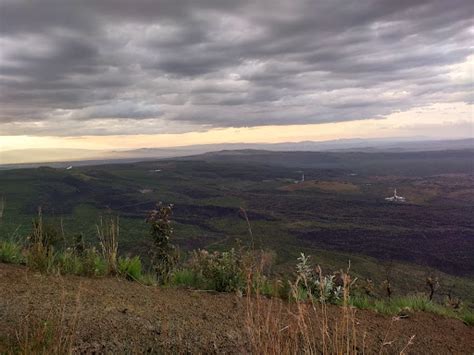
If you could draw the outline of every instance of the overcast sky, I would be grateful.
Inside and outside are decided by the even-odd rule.
[[[27,0],[0,0],[0,136],[92,136],[203,132],[223,128],[324,124],[345,121],[384,119],[400,112],[413,112],[409,119],[414,127],[423,123],[424,115],[417,117],[416,110],[445,105],[463,106],[464,117],[449,117],[450,122],[472,132],[473,71],[474,3],[470,0],[421,1],[417,0],[307,0]]]

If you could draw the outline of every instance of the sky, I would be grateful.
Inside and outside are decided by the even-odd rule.
[[[474,4],[471,0],[357,0],[92,0],[0,0],[0,150],[56,147],[102,149],[177,146],[205,143],[241,142],[273,142],[351,138],[402,137],[465,138],[473,136]]]

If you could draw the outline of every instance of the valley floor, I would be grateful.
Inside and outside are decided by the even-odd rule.
[[[148,286],[115,278],[95,279],[71,276],[49,276],[29,271],[26,267],[0,264],[0,353],[28,346],[32,347],[32,343],[45,335],[34,328],[48,325],[48,337],[72,341],[74,352],[91,353],[155,352],[162,353],[246,353],[253,352],[247,325],[248,299],[232,294],[220,294],[189,290]],[[357,349],[369,353],[398,353],[405,348],[405,353],[418,354],[474,354],[474,327],[470,327],[457,320],[426,313],[410,313],[407,318],[393,318],[366,311],[357,310],[355,317],[357,331],[363,338]],[[340,307],[328,307],[328,319],[330,323],[340,315]],[[271,301],[267,300],[260,304],[264,308],[269,306]],[[406,347],[411,337],[413,343]]]

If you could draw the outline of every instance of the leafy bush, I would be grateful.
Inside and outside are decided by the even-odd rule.
[[[140,280],[142,277],[142,266],[140,258],[136,256],[132,258],[127,257],[125,258],[120,257],[118,260],[118,271],[120,275],[122,275],[128,279],[136,281]]]
[[[23,262],[23,258],[21,246],[17,243],[10,241],[0,241],[0,262],[17,264]]]
[[[335,281],[336,275],[322,275],[320,268],[316,273],[309,262],[309,257],[305,256],[302,252],[298,259],[297,270],[297,278],[296,285],[299,290],[295,296],[298,301],[306,298],[311,297],[321,302],[336,303],[341,299],[343,291],[342,285],[337,285]]]
[[[232,249],[228,252],[216,252],[210,253],[205,250],[194,251],[190,263],[190,268],[196,275],[204,280],[210,288],[220,292],[229,292],[243,290],[246,283],[245,274],[243,268],[241,257]]]

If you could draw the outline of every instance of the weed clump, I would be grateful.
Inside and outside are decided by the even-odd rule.
[[[80,256],[76,254],[73,250],[67,249],[62,253],[58,253],[56,257],[56,267],[59,273],[68,274],[81,275],[83,272],[83,262]]]
[[[103,276],[107,275],[108,270],[109,266],[107,262],[97,250],[93,247],[88,249],[83,253],[82,258],[82,274],[86,276]]]
[[[17,243],[10,241],[0,241],[0,262],[6,263],[19,264],[23,262],[24,258],[22,252],[21,246]]]
[[[128,279],[134,281],[138,281],[142,279],[142,268],[141,259],[137,256],[131,258],[127,257],[123,258],[124,257],[119,257],[118,262],[118,273]]]
[[[28,266],[42,272],[50,272],[54,264],[54,246],[60,239],[59,232],[52,226],[48,224],[44,224],[42,214],[41,207],[38,210],[38,218],[33,221],[33,229],[31,235],[27,237],[28,247],[28,251],[26,259]]]
[[[470,326],[474,326],[474,313],[470,312],[465,312],[461,317],[461,318],[466,325]]]
[[[308,298],[313,298],[318,301],[335,304],[340,300],[343,294],[342,280],[339,280],[339,285],[336,281],[336,274],[330,275],[323,275],[320,266],[316,270],[310,265],[309,256],[307,256],[303,253],[301,253],[296,268],[296,292],[295,294],[296,300],[304,300]]]

